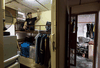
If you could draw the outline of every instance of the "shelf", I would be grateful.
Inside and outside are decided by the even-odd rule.
[[[20,56],[20,63],[30,68],[44,68],[46,67],[39,65],[41,64],[36,64],[34,59],[27,58],[22,56]]]
[[[26,39],[17,39],[18,42],[22,42]]]
[[[37,34],[39,32],[37,31],[22,31],[16,30],[16,33],[33,33]]]
[[[25,22],[23,22],[17,21],[19,22],[14,23],[17,24],[21,24]]]
[[[16,33],[31,33],[38,34],[39,32],[37,31],[22,31],[16,30]],[[40,31],[40,33],[45,34],[51,34],[51,32],[41,31]]]
[[[29,25],[29,27],[31,27],[34,26],[32,27],[37,26],[52,26],[50,25]]]

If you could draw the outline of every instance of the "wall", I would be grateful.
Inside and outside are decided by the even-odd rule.
[[[100,4],[100,3],[96,2],[94,3],[90,3],[81,5],[73,6],[72,9],[72,14],[80,13],[93,11],[99,11],[100,7],[99,8]]]
[[[17,11],[13,9],[6,6],[5,9],[6,10],[11,13],[13,17],[17,17],[16,16]]]
[[[9,28],[5,31],[10,32],[10,35],[15,35],[15,30],[14,25],[16,22],[16,15],[17,11],[11,8],[7,7],[5,7],[6,10],[11,13],[13,17],[13,23],[10,28]],[[10,19],[10,21],[8,20],[6,20],[10,22],[5,22],[7,26],[9,26],[11,22],[11,20],[12,18],[8,18],[6,19]]]
[[[16,21],[16,18],[13,18],[13,23],[10,28],[9,28],[5,31],[10,32],[10,35],[13,36],[15,35],[15,29],[14,25]],[[7,24],[8,26],[10,25],[8,24]]]
[[[77,37],[81,36],[82,37],[86,37],[86,33],[87,29],[85,28],[86,26],[86,24],[93,22],[95,25],[94,21],[95,23],[95,14],[88,14],[86,15],[78,15],[78,28]]]
[[[56,23],[57,21],[57,26],[56,24],[57,30],[56,28],[57,34],[56,32],[57,38],[56,37],[57,42],[57,46],[56,44],[57,48],[57,55],[58,53],[57,57],[60,58],[56,60],[58,61],[57,64],[58,62],[58,67],[56,68],[68,68],[64,66],[68,65],[66,64],[68,63],[64,63],[68,60],[66,58],[68,57],[65,57],[66,53],[65,55],[66,51],[65,53],[66,50],[65,49],[67,45],[66,42],[67,42],[66,39],[66,33],[67,31],[66,26],[68,22],[67,19],[67,15],[68,17],[67,12],[67,7],[66,9],[67,2],[66,1],[68,0],[56,0],[57,2],[57,8],[56,6],[57,9],[55,13],[57,13],[56,17],[58,17],[54,20],[58,20],[54,22]]]
[[[40,16],[40,20],[36,23],[36,25],[46,25],[47,20],[48,21],[51,22],[51,11],[52,10],[48,11],[41,12]],[[35,17],[37,16],[37,13],[33,13],[32,16]],[[45,26],[41,27],[41,30],[45,30],[45,27],[43,27]],[[36,27],[36,29],[39,29],[39,27]]]

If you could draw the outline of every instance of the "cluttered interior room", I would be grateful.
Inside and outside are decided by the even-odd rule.
[[[75,50],[72,50],[70,56],[71,54],[71,56],[70,60],[71,58],[70,62],[71,64],[75,64],[74,60],[76,59],[76,67],[74,68],[82,68],[80,67],[85,68],[92,68],[93,67],[93,63],[94,51],[94,45],[95,31],[95,21],[96,17],[95,19],[95,14],[85,14],[81,15],[78,15],[77,18],[77,24],[74,24],[75,20],[74,16],[72,19],[71,17],[71,20],[73,24],[73,30],[75,30],[74,27],[75,29],[75,25],[77,25],[77,44],[76,51],[76,55],[75,54]],[[76,57],[75,59],[74,56],[76,56]],[[93,43],[93,44],[90,43],[94,42]],[[70,67],[73,68],[75,67]]]
[[[51,68],[51,57],[50,48],[50,44],[51,24],[51,5],[52,1],[50,0],[5,0],[5,18],[3,19],[4,25],[5,26],[4,29],[4,41],[6,41],[5,40],[9,42],[13,42],[12,44],[14,45],[16,40],[16,37],[14,36],[17,36],[17,45],[14,46],[13,47],[9,45],[9,47],[7,45],[8,48],[10,47],[14,50],[8,50],[4,52],[5,56],[7,53],[14,53],[5,58],[5,60],[8,58],[14,56],[18,58],[18,63],[16,64],[16,68]],[[5,61],[5,67],[7,67],[9,64]],[[7,37],[5,36],[9,35],[12,37]],[[17,55],[18,53],[20,56],[20,57]],[[5,47],[6,45],[7,44],[4,44]],[[12,39],[14,40],[9,40]],[[11,62],[13,62],[12,60]],[[17,67],[18,66],[20,67]]]

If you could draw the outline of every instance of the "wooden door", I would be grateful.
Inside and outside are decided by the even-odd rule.
[[[56,0],[52,0],[51,14],[51,68],[56,68]]]
[[[67,20],[66,14],[68,16],[67,8],[66,4],[67,6],[66,2],[67,3],[66,1],[68,0],[52,0],[53,2],[52,1],[51,15],[51,20],[52,18],[51,25],[51,30],[52,28],[51,33],[51,68],[66,68],[65,65],[66,67],[65,60],[66,62],[65,57],[65,52],[66,42],[67,44],[66,39],[66,24],[69,23],[65,21]]]
[[[69,28],[69,56],[70,60],[69,58],[69,64],[75,66],[76,66],[76,54],[77,40],[77,15],[70,15],[70,19]]]

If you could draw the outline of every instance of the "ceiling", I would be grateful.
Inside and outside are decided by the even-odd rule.
[[[14,9],[19,11],[27,13],[28,12],[36,12],[37,8],[39,8],[41,12],[42,11],[51,10],[51,0],[5,0],[6,4],[6,6]],[[100,0],[67,0],[67,4],[71,6],[75,5],[79,5],[81,3],[82,4],[87,3],[100,1]]]
[[[42,11],[51,10],[51,0],[5,0],[5,2],[6,6],[14,9],[19,11],[27,13],[28,12],[36,12],[37,8],[39,8],[41,12]]]
[[[81,3],[82,4],[87,3],[100,1],[100,0],[68,0],[67,3],[67,4],[71,6],[78,5]]]

